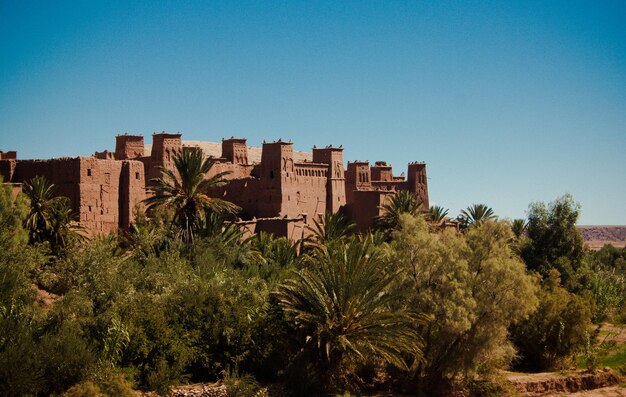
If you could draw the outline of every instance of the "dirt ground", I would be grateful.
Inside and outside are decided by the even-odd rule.
[[[626,386],[621,385],[615,386],[598,389],[581,392],[574,393],[570,394],[560,394],[550,395],[556,397],[556,396],[581,397],[626,397]]]

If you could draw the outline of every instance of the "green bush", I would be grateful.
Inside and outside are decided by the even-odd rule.
[[[429,315],[431,319],[423,330],[425,361],[416,363],[417,376],[427,389],[457,379],[460,374],[472,379],[472,374],[488,374],[497,369],[505,368],[514,356],[515,350],[508,338],[508,327],[528,316],[536,306],[536,287],[533,278],[527,275],[524,265],[510,249],[509,242],[512,236],[509,226],[501,222],[487,221],[469,229],[463,234],[448,230],[438,234],[429,232],[428,224],[421,218],[403,215],[400,219],[400,229],[393,234],[390,253],[390,264],[404,270],[406,285],[412,290],[405,303],[412,309]]]
[[[76,384],[67,390],[63,395],[63,397],[104,397],[106,396],[96,384],[91,381],[85,381],[80,383]]]
[[[591,325],[592,303],[586,299],[569,292],[558,284],[560,279],[558,272],[554,268],[539,293],[539,307],[528,319],[511,328],[512,337],[519,350],[519,359],[515,367],[531,371],[539,371],[563,368],[571,364],[574,355],[583,351],[588,342]]]

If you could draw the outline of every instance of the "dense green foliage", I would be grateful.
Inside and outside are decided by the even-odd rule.
[[[596,310],[594,314],[594,322],[609,320],[626,323],[626,247],[620,249],[610,245],[608,245],[595,252],[588,253],[586,257],[588,269],[586,276],[588,280],[589,288],[594,298]]]
[[[514,356],[515,350],[507,336],[507,327],[529,315],[536,306],[535,285],[532,278],[526,274],[524,265],[511,251],[508,245],[510,232],[505,224],[486,222],[464,234],[458,234],[449,229],[439,234],[430,233],[425,220],[403,215],[391,245],[391,262],[408,273],[407,282],[412,292],[407,303],[412,308],[432,317],[425,330],[425,361],[418,364],[417,375],[429,383],[451,380],[458,375],[470,376],[479,373],[488,373],[498,368],[506,367]]]
[[[181,170],[196,170],[189,174],[205,173],[207,162],[189,158],[177,160],[182,168],[170,176],[171,186],[189,199],[174,199],[175,190],[162,190],[163,197],[154,201],[150,218],[142,217],[121,236],[103,236],[90,241],[70,238],[61,243],[35,231],[51,230],[40,217],[52,215],[38,196],[54,201],[48,194],[13,196],[9,187],[0,183],[0,395],[130,396],[133,388],[166,393],[173,384],[222,380],[234,394],[255,393],[263,382],[283,381],[299,395],[350,390],[376,386],[395,387],[396,382],[414,382],[425,395],[432,395],[460,381],[475,390],[487,387],[477,379],[513,364],[532,371],[564,366],[593,340],[592,321],[624,321],[626,250],[606,247],[597,252],[584,252],[572,224],[579,208],[567,196],[548,206],[532,204],[527,232],[520,231],[520,222],[499,221],[483,216],[462,232],[439,227],[430,214],[419,214],[415,196],[397,194],[385,211],[385,233],[354,234],[348,221],[339,214],[328,214],[314,224],[306,241],[291,241],[263,233],[244,239],[237,225],[227,222],[229,205],[205,205],[204,183],[196,176],[186,182]]]
[[[526,230],[528,238],[527,244],[522,248],[521,255],[530,270],[539,272],[543,277],[547,277],[552,269],[557,269],[561,277],[563,286],[572,292],[580,287],[578,277],[578,271],[581,267],[584,253],[584,246],[582,236],[575,226],[580,212],[580,205],[576,203],[571,195],[565,195],[546,205],[542,203],[532,203],[529,208],[528,223]]]
[[[560,280],[558,271],[553,269],[538,295],[539,299],[539,306],[537,311],[528,319],[512,328],[512,336],[519,349],[520,358],[517,366],[523,369],[529,370],[563,368],[571,364],[575,354],[580,352],[591,337],[591,318],[592,304],[584,298],[569,292],[559,285]]]

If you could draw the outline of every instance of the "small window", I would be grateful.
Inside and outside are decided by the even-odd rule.
[[[88,206],[89,213],[90,212],[92,212],[92,206]]]
[[[91,169],[87,169],[87,176],[92,176],[92,171]]]
[[[137,172],[135,174],[137,180],[140,179],[140,174],[141,173]]]

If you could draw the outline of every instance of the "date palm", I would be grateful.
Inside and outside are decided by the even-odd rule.
[[[425,317],[402,309],[393,310],[392,306],[402,301],[404,293],[397,289],[395,282],[400,273],[384,267],[380,256],[371,244],[371,239],[361,239],[350,237],[345,244],[318,247],[309,259],[308,265],[282,284],[274,295],[288,318],[300,332],[304,346],[304,350],[318,359],[319,370],[327,382],[333,386],[345,385],[345,376],[350,370],[350,366],[374,357],[401,368],[407,369],[406,358],[421,358],[422,341],[417,328],[424,322]]]
[[[25,221],[25,225],[29,232],[29,239],[31,243],[36,242],[41,242],[47,240],[51,227],[53,207],[61,200],[61,197],[55,197],[54,194],[56,187],[43,176],[36,176],[24,184],[24,192],[30,200],[30,210]]]
[[[353,223],[349,222],[349,220],[339,212],[334,214],[327,210],[323,220],[318,220],[314,219],[314,227],[307,226],[307,229],[312,232],[312,239],[317,245],[321,245],[336,241],[341,241],[350,235],[355,226]]]
[[[210,157],[205,159],[201,150],[184,150],[180,155],[174,157],[175,170],[171,170],[164,167],[159,167],[164,177],[151,180],[152,185],[147,188],[153,195],[145,200],[149,210],[161,207],[171,208],[174,212],[173,222],[177,227],[182,240],[187,244],[191,244],[197,231],[201,226],[201,221],[206,213],[215,213],[221,215],[234,214],[240,209],[234,204],[222,199],[209,197],[207,192],[210,188],[222,186],[228,182],[223,178],[229,172],[220,172],[208,178],[206,176],[215,164],[214,158]]]
[[[511,229],[517,239],[521,238],[524,233],[525,233],[528,225],[525,219],[514,219],[511,224]]]
[[[462,228],[465,229],[473,225],[477,226],[483,223],[488,220],[492,220],[497,218],[492,208],[491,208],[484,204],[474,204],[461,211],[458,219],[461,223]]]
[[[401,190],[391,195],[389,201],[381,207],[383,214],[375,218],[374,221],[377,228],[384,230],[389,230],[397,228],[399,224],[399,219],[401,214],[406,213],[411,215],[415,215],[419,213],[421,204],[420,199],[415,194],[405,190]]]
[[[29,240],[31,243],[49,241],[54,252],[58,252],[67,245],[70,238],[83,238],[73,220],[74,216],[69,198],[62,196],[54,196],[57,187],[43,176],[36,176],[24,184],[24,191],[30,202],[30,210],[25,221],[25,225],[29,232]]]
[[[85,240],[84,230],[74,219],[74,213],[71,207],[70,200],[66,197],[59,197],[59,200],[53,204],[52,215],[50,222],[49,239],[53,252],[58,255],[63,254],[64,250],[72,239],[81,242]]]
[[[445,219],[448,214],[449,210],[444,208],[440,206],[431,206],[429,210],[428,219],[432,224],[438,225],[442,223]]]

